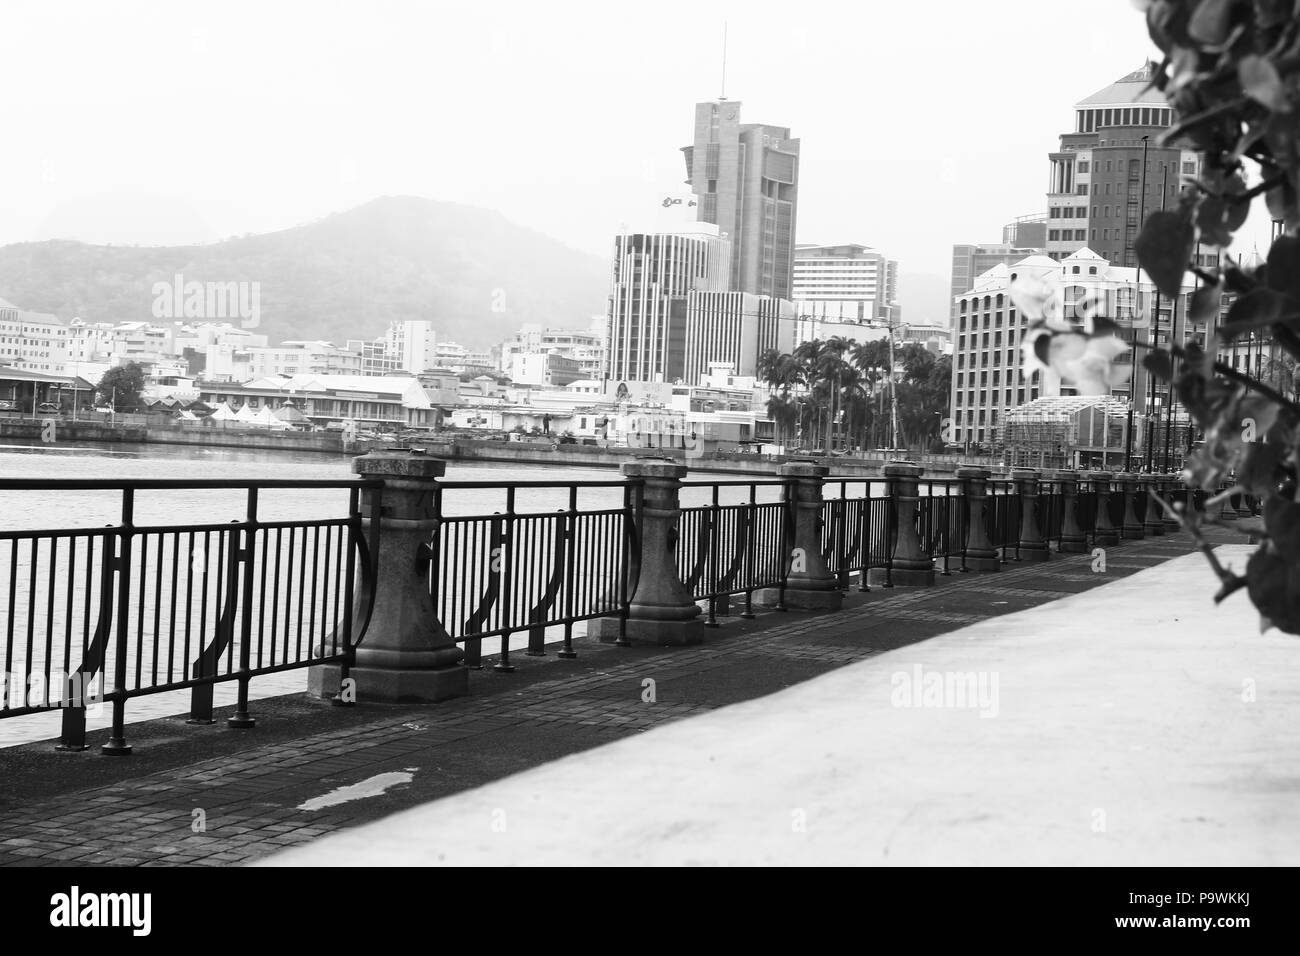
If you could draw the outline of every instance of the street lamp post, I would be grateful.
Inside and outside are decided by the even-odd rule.
[[[1137,395],[1137,367],[1136,351],[1137,337],[1136,328],[1132,328],[1131,370],[1129,394],[1129,406],[1127,418],[1125,461],[1124,466],[1127,471],[1131,466],[1133,440],[1134,406]],[[1149,135],[1143,135],[1142,169],[1140,203],[1139,236],[1144,225],[1145,218],[1147,157],[1149,142]],[[1125,258],[1127,262],[1135,245],[1125,248]],[[1138,291],[1140,295],[1142,285],[1138,282]]]

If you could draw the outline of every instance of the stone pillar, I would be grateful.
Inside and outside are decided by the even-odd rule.
[[[1077,507],[1079,486],[1079,472],[1067,470],[1057,470],[1052,474],[1060,489],[1062,504],[1062,530],[1059,547],[1059,551],[1065,553],[1084,553],[1088,551],[1086,537],[1078,523]]]
[[[357,701],[406,702],[432,702],[468,694],[468,670],[462,665],[463,651],[451,640],[437,616],[428,580],[428,545],[441,521],[434,508],[437,479],[445,473],[445,461],[425,454],[405,452],[372,452],[353,460],[353,470],[366,479],[383,479],[384,489],[366,492],[365,534],[375,519],[380,522],[372,617],[348,675],[354,680]],[[325,665],[309,668],[309,691],[319,697],[334,697],[338,690],[339,666]],[[354,617],[359,628],[371,596],[359,574]]]
[[[919,492],[918,479],[923,472],[921,466],[908,462],[895,462],[883,466],[882,475],[891,480],[890,486],[896,530],[896,538],[890,569],[872,568],[869,573],[869,584],[884,585],[887,579],[895,586],[933,586],[935,582],[934,562],[921,551],[916,526]]]
[[[1134,505],[1134,500],[1140,480],[1138,475],[1126,472],[1122,472],[1116,476],[1116,482],[1120,484],[1123,497],[1124,505],[1121,534],[1124,539],[1140,540],[1145,537],[1142,524],[1137,520]]]
[[[1096,499],[1096,506],[1094,522],[1094,544],[1101,546],[1113,546],[1118,544],[1120,539],[1119,532],[1111,521],[1109,504],[1113,474],[1105,471],[1093,471],[1088,474]]]
[[[1039,478],[1041,473],[1035,469],[1014,469],[1010,477],[1016,482],[1021,500],[1022,510],[1018,547],[1018,555],[1021,560],[1032,562],[1048,561],[1050,557],[1050,552],[1040,530],[1037,511]]]
[[[701,643],[705,626],[700,618],[701,610],[686,591],[677,570],[676,557],[681,480],[687,473],[686,467],[666,459],[642,459],[624,463],[620,469],[625,478],[643,480],[643,494],[637,520],[640,540],[638,571],[625,625],[627,643],[666,646]],[[619,618],[602,618],[590,622],[588,634],[604,642],[616,642],[619,636]]]
[[[1145,516],[1142,522],[1143,531],[1146,536],[1160,536],[1164,535],[1163,509],[1152,499],[1151,494],[1160,495],[1162,480],[1160,476],[1150,475],[1140,481],[1138,493],[1145,497]]]
[[[844,599],[835,577],[829,570],[822,556],[823,482],[830,469],[822,464],[797,462],[784,464],[779,467],[779,477],[790,479],[789,502],[794,525],[793,550],[790,556],[783,601],[787,608],[814,610],[840,610]]]
[[[972,466],[962,466],[957,469],[955,476],[963,481],[963,497],[967,504],[968,524],[964,563],[966,569],[980,571],[1000,571],[1001,563],[997,549],[993,547],[988,535],[987,524],[988,482],[991,475],[990,469]]]

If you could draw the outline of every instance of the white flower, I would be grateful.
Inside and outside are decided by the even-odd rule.
[[[1031,328],[1040,325],[1061,331],[1069,331],[1071,327],[1063,318],[1064,306],[1064,290],[1057,273],[1047,273],[1041,276],[1029,275],[1019,275],[1009,284],[1008,293],[1019,314],[1028,320]]]
[[[1029,377],[1035,371],[1049,369],[1059,375],[1062,381],[1077,388],[1081,395],[1106,395],[1113,388],[1123,384],[1128,380],[1131,370],[1128,366],[1115,366],[1114,359],[1128,350],[1128,345],[1118,338],[1110,335],[1087,336],[1077,332],[1053,332],[1043,324],[1027,333],[1022,343],[1024,374]],[[1045,345],[1038,344],[1043,337],[1049,339]],[[1043,361],[1043,349],[1047,360]]]

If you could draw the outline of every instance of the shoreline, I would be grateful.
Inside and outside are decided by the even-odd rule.
[[[830,466],[835,474],[879,478],[883,466],[893,459],[882,457],[849,458],[804,455],[696,454],[679,449],[641,448],[466,438],[446,438],[432,434],[424,439],[411,438],[398,442],[407,447],[421,447],[447,461],[515,463],[545,466],[619,468],[623,463],[651,455],[676,460],[696,472],[777,477],[779,465],[791,461],[813,461]],[[305,452],[354,456],[393,447],[393,440],[359,440],[348,442],[337,432],[271,432],[264,429],[241,427],[188,427],[175,424],[116,423],[54,419],[0,418],[0,441],[15,440],[49,445],[66,443],[163,445]],[[959,459],[918,456],[928,476],[950,476],[967,461]],[[1008,471],[1004,466],[984,463],[997,476]]]

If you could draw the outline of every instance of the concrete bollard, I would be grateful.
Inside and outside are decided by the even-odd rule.
[[[967,536],[964,560],[964,565],[968,570],[983,571],[999,571],[1002,565],[997,551],[988,536],[987,523],[988,481],[991,475],[990,469],[972,466],[962,466],[957,469],[955,476],[963,481],[963,496],[967,506]]]
[[[1057,470],[1052,474],[1060,489],[1062,504],[1062,529],[1059,546],[1059,551],[1063,553],[1084,553],[1088,551],[1086,536],[1079,526],[1077,510],[1080,473],[1067,470]]]
[[[1138,491],[1145,499],[1145,514],[1142,524],[1145,536],[1160,536],[1164,535],[1163,509],[1151,498],[1152,494],[1160,495],[1161,479],[1158,475],[1144,476],[1140,481]]]
[[[1096,506],[1093,531],[1094,544],[1102,546],[1114,546],[1119,544],[1120,536],[1110,517],[1109,504],[1113,477],[1112,473],[1104,471],[1094,471],[1087,474],[1095,496]]]
[[[783,464],[779,469],[780,477],[792,480],[789,489],[789,502],[794,525],[793,550],[790,556],[783,601],[787,608],[813,610],[839,610],[843,603],[843,593],[839,590],[836,578],[829,570],[822,556],[823,482],[830,469],[825,465],[799,462]]]
[[[667,460],[641,460],[623,463],[620,470],[625,477],[642,479],[644,491],[636,520],[639,526],[640,550],[635,586],[630,599],[625,631],[626,643],[671,646],[701,643],[704,631],[700,607],[692,601],[679,576],[676,561],[677,527],[681,512],[680,499],[681,480],[687,473],[686,467]],[[616,642],[619,637],[619,618],[601,618],[590,622],[588,635],[604,642]]]
[[[1016,483],[1022,505],[1018,552],[1021,560],[1032,562],[1046,561],[1050,559],[1050,552],[1042,535],[1037,513],[1040,472],[1035,469],[1014,469],[1010,475]]]
[[[870,570],[868,580],[871,585],[884,585],[888,579],[895,586],[933,586],[935,582],[934,562],[922,552],[916,528],[919,488],[918,480],[923,471],[920,466],[909,462],[897,462],[884,465],[881,475],[891,479],[890,488],[895,519],[896,537],[890,569],[874,568]]]
[[[1116,483],[1120,485],[1124,505],[1121,529],[1121,536],[1125,539],[1140,540],[1145,537],[1142,524],[1137,520],[1134,505],[1135,498],[1140,478],[1134,473],[1123,472],[1115,476]]]
[[[355,681],[356,700],[390,702],[433,702],[468,694],[468,671],[461,663],[464,655],[439,621],[429,586],[427,548],[441,521],[434,508],[436,482],[445,472],[444,460],[410,452],[373,452],[353,460],[353,470],[364,478],[384,480],[383,490],[366,492],[366,529],[377,519],[380,527],[372,617],[348,676]],[[339,690],[339,665],[322,665],[309,668],[309,692],[320,697],[335,697]],[[359,576],[353,619],[360,622],[371,599],[363,577]]]

